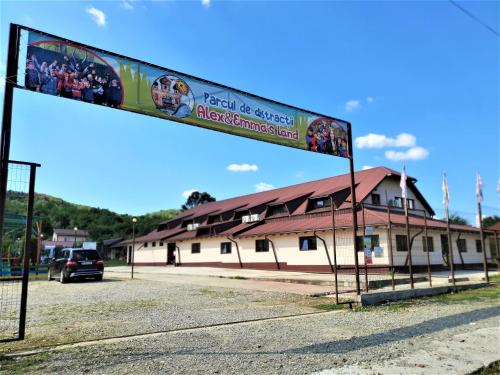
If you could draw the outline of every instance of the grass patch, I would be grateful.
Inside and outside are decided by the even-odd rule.
[[[125,260],[111,259],[113,260],[106,260],[105,263],[105,267],[110,267],[123,266],[127,266],[127,261]]]
[[[487,366],[481,368],[469,374],[470,375],[496,375],[500,374],[500,361],[496,361],[494,362],[493,362]]]
[[[500,284],[492,284],[491,286],[476,289],[472,289],[440,295],[424,298],[428,302],[445,303],[443,304],[452,303],[475,302],[493,300],[500,300]]]
[[[43,353],[36,355],[16,358],[14,357],[8,357],[0,355],[0,373],[5,374],[10,374],[15,375],[20,374],[24,374],[28,372],[38,372],[45,367],[44,363],[48,360],[48,353]]]

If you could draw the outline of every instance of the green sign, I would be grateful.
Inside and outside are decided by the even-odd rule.
[[[348,123],[343,121],[272,101],[231,88],[157,66],[104,51],[21,27],[22,31],[28,35],[26,49],[25,76],[24,88],[34,91],[80,101],[117,108],[219,131],[300,149],[348,158]]]

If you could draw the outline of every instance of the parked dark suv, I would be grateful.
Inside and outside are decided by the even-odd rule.
[[[96,250],[76,248],[64,248],[57,259],[50,259],[48,274],[48,281],[57,278],[61,283],[65,283],[72,279],[93,277],[96,280],[102,281],[104,269],[104,262]]]

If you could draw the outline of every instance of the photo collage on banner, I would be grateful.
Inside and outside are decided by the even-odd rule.
[[[100,105],[127,110],[232,134],[305,150],[342,157],[349,157],[347,122],[319,115],[248,94],[200,79],[109,53],[98,51],[78,44],[30,30],[26,54],[24,87],[29,90]]]

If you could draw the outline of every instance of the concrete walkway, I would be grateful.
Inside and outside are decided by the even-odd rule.
[[[205,267],[175,267],[171,266],[159,267],[138,266],[134,268],[134,277],[138,279],[176,283],[184,283],[196,285],[204,285],[214,287],[224,287],[266,291],[275,291],[312,296],[317,295],[334,295],[334,274],[327,274],[264,270],[215,268]],[[339,274],[338,280],[341,299],[356,300],[354,275]],[[385,282],[386,286],[376,288],[370,287],[370,293],[377,292],[388,292],[392,290],[390,283],[390,274],[375,274],[367,276],[370,284],[374,282]],[[480,283],[485,274],[480,271],[457,271],[456,276],[460,283]],[[107,267],[104,272],[108,277],[119,278],[130,278],[131,267],[127,266]],[[450,285],[447,272],[439,271],[432,275],[433,279],[433,287],[442,287]],[[403,274],[396,274],[395,279],[403,283],[396,285],[396,290],[401,291],[410,289],[410,285],[406,283],[409,275]],[[429,282],[421,275],[417,275],[415,285],[415,289],[425,289],[429,287]],[[364,276],[361,272],[360,279],[364,290]]]

